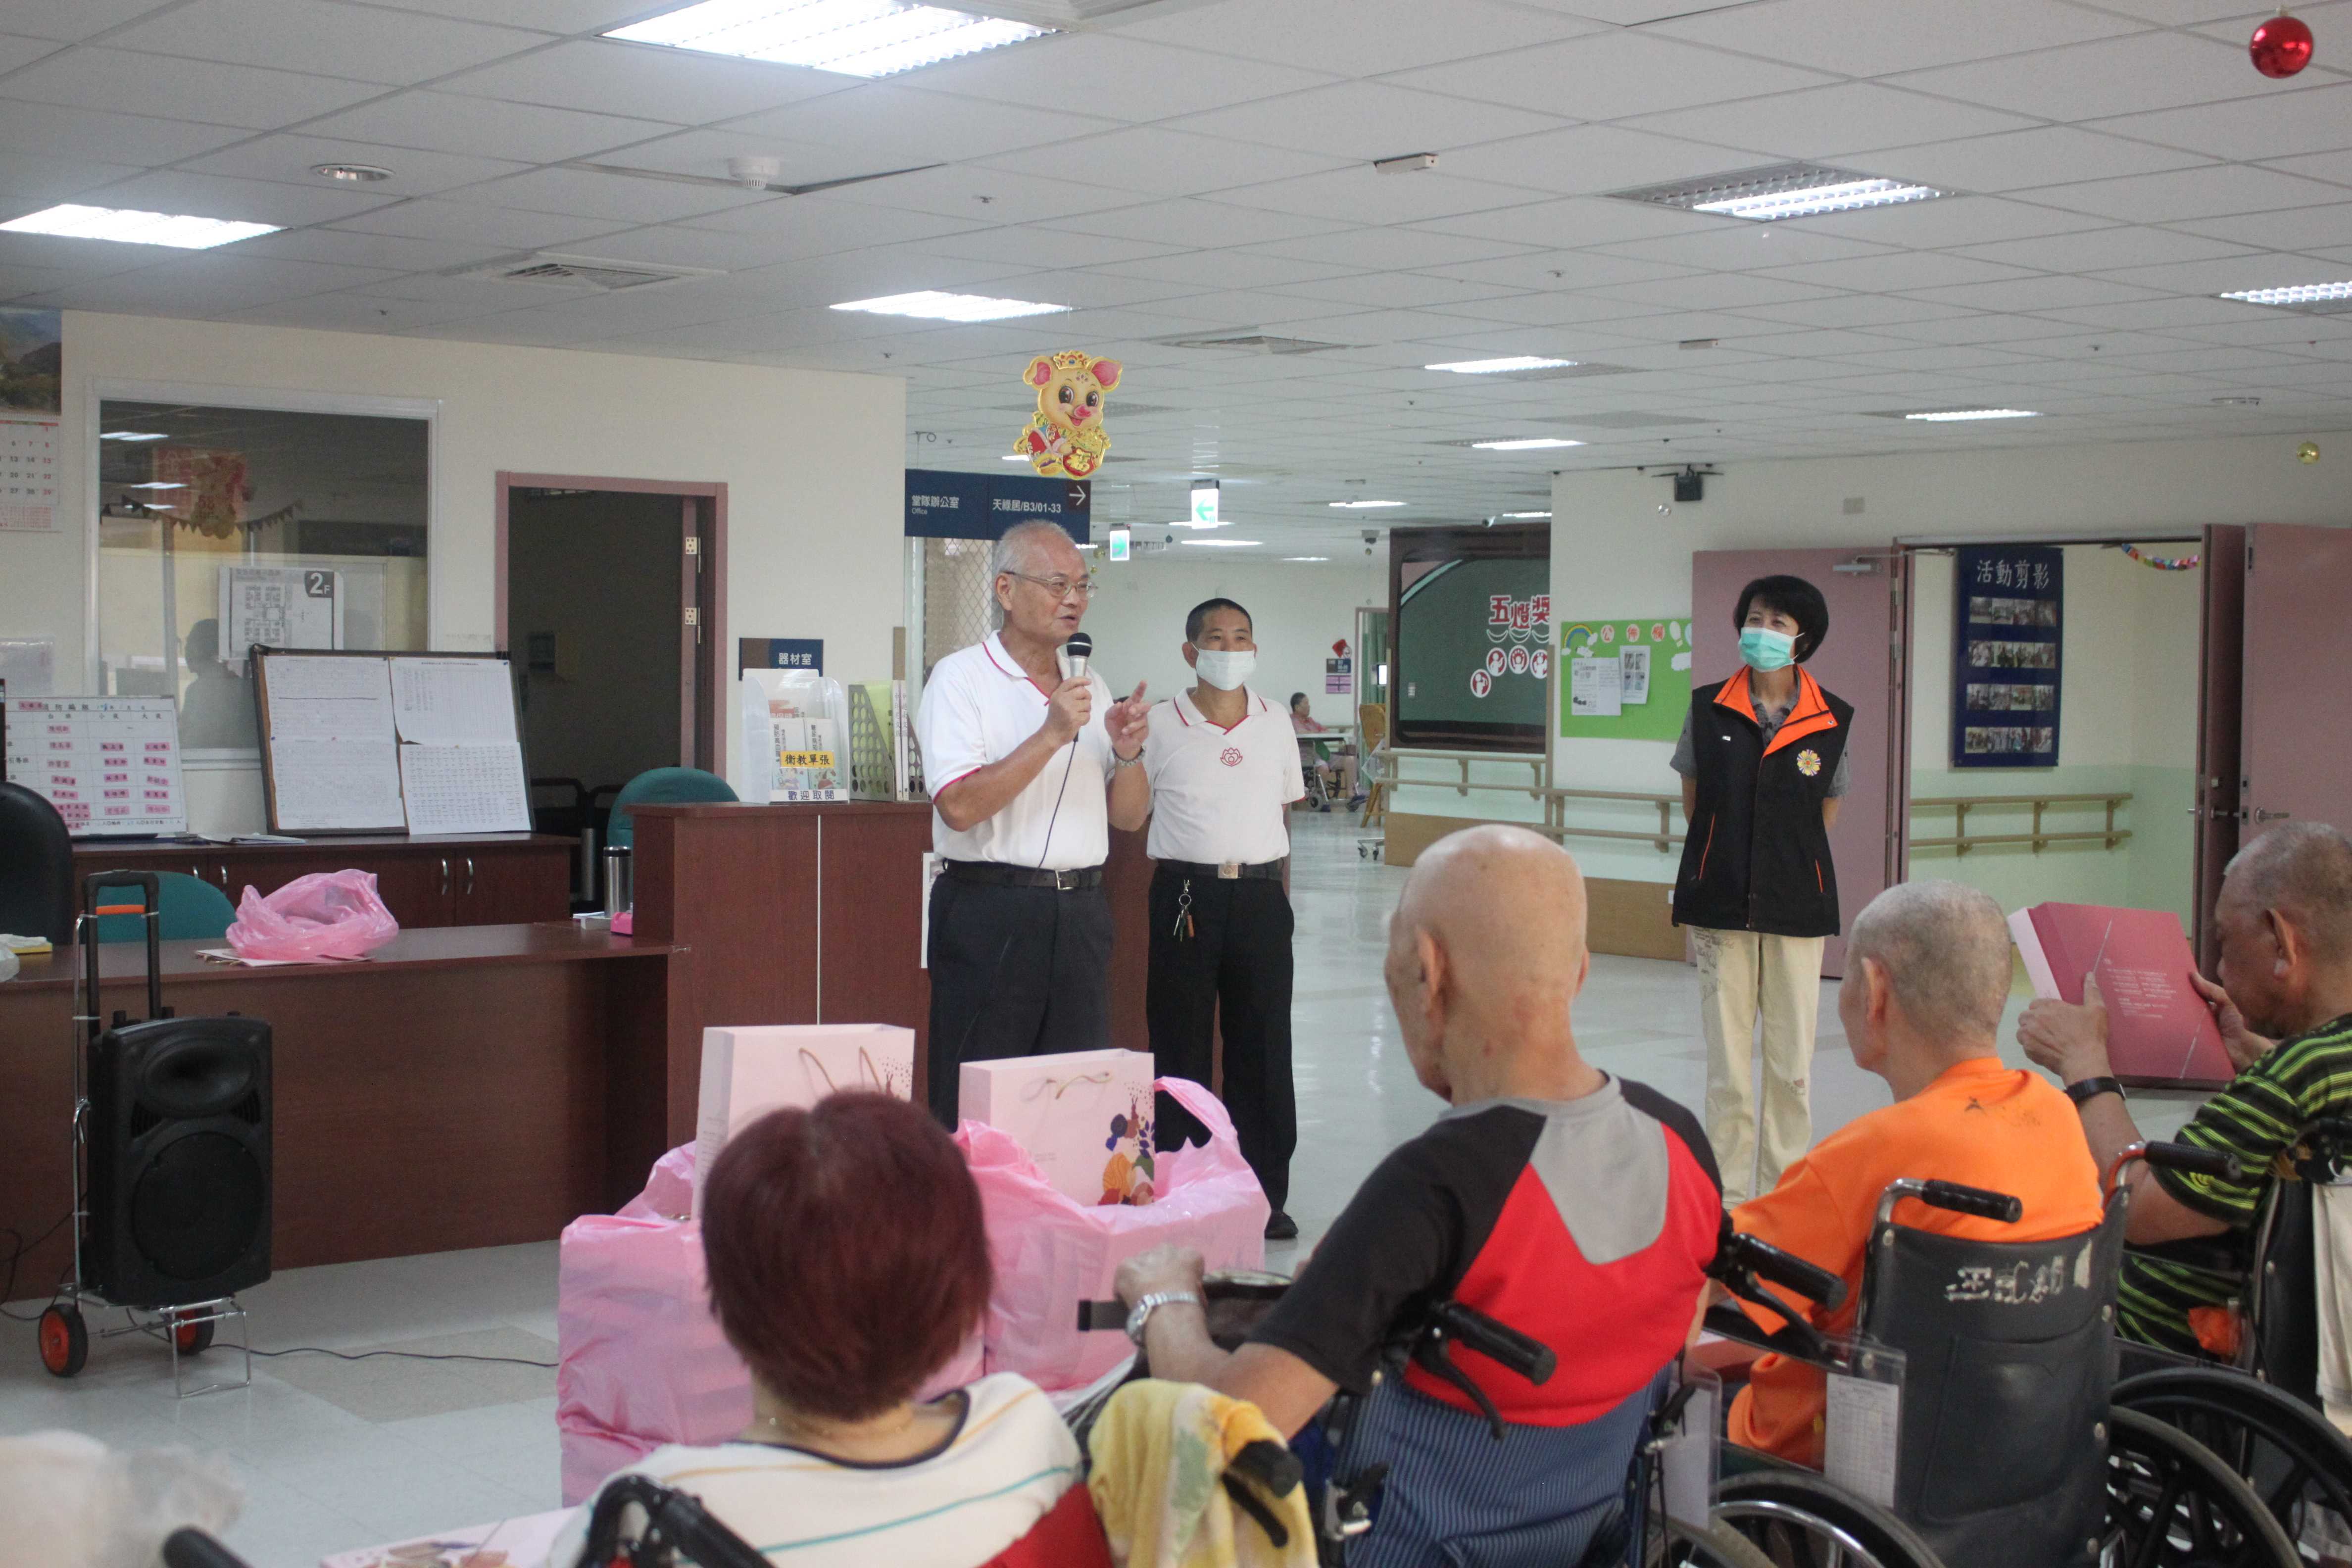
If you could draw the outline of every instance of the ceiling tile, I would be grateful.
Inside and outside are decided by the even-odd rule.
[[[892,207],[967,219],[977,217],[992,223],[1026,223],[1069,217],[1133,205],[1135,194],[1073,182],[1050,180],[974,165],[949,165],[846,187],[826,194],[844,202]]]
[[[1151,258],[1180,259],[1187,254],[1226,256],[1234,252],[1187,253],[1179,247],[1024,226],[1011,226],[965,231],[929,242],[931,249],[940,255],[1042,267],[1098,268],[1118,273],[1123,264]],[[1137,272],[1125,275],[1164,278],[1159,273]]]
[[[1588,250],[1532,252],[1483,261],[1451,265],[1428,269],[1439,275],[1486,286],[1495,290],[1529,289],[1551,292],[1691,275],[1696,269],[1655,258]]]
[[[506,253],[507,247],[499,245],[366,233],[313,226],[240,241],[240,250],[248,254],[373,268],[396,273],[438,270],[488,261]]]
[[[10,153],[29,153],[67,160],[85,160],[146,166],[169,163],[216,148],[239,138],[241,132],[226,127],[114,112],[92,111],[0,97],[0,142]]]
[[[1332,277],[1350,269],[1327,262],[1314,262],[1239,249],[1214,249],[1164,255],[1134,261],[1110,263],[1098,268],[1110,274],[1185,285],[1197,291],[1263,289]],[[1066,235],[1054,237],[1076,242],[1088,237]]]
[[[774,247],[777,262],[879,244],[908,242],[990,226],[987,219],[976,217],[948,217],[846,202],[821,194],[713,214],[681,226],[763,237]]]
[[[1515,51],[1496,58],[1427,68],[1396,77],[1399,84],[1596,121],[1790,90],[1832,81],[1823,73],[1733,56],[1643,34],[1611,32]]]
[[[2021,239],[1967,247],[1959,253],[2005,264],[2060,272],[2082,272],[2128,266],[2207,259],[2248,252],[2242,247],[2167,229],[2124,226],[2068,235]]]
[[[57,270],[66,275],[66,287],[85,278],[104,277],[160,264],[173,253],[154,247],[14,233],[0,233],[0,268]],[[9,219],[37,209],[35,204],[18,200],[0,205],[0,211]]]
[[[1188,117],[1176,124],[1179,129],[1362,162],[1421,152],[1442,152],[1465,145],[1558,127],[1565,115],[1535,113],[1490,101],[1447,97],[1379,82],[1357,81]]]
[[[15,70],[57,50],[60,46],[57,40],[33,37],[11,34],[0,34],[0,74]]]
[[[2016,115],[1868,83],[1850,82],[1733,103],[1719,103],[1643,117],[1629,123],[1649,130],[1788,159],[1840,159],[1886,148],[1954,140],[2025,128],[2032,122]]]
[[[2056,126],[1887,151],[1874,158],[1874,173],[1921,181],[1947,190],[1994,193],[2103,178],[2159,172],[2203,163],[2198,154],[2160,148],[2074,128]]]
[[[1053,105],[1093,116],[1132,121],[1158,121],[1322,86],[1336,79],[1329,69],[1308,71],[1255,58],[1207,56],[1118,33],[1068,33],[1019,47],[992,50],[923,70],[919,79],[924,90],[1024,106]]]
[[[2042,205],[1990,196],[1966,196],[1787,221],[1810,231],[1920,248],[1938,248],[2106,226],[2110,220]]]
[[[306,187],[276,182],[236,179],[173,169],[143,174],[102,191],[103,205],[149,211],[177,213],[288,226],[352,218],[401,199],[395,195],[371,194],[328,185],[322,180]]]
[[[343,139],[535,163],[579,158],[659,136],[675,127],[652,121],[413,89],[305,126],[306,132]]]
[[[1446,154],[1442,166],[1446,173],[1569,195],[1594,194],[1751,167],[1759,161],[1753,152],[1612,126],[1589,124],[1481,143]]]
[[[882,165],[982,158],[1021,148],[1045,145],[1108,132],[1113,125],[1100,115],[1068,113],[1038,106],[1001,104],[944,95],[887,83],[865,83],[843,91],[730,122],[726,131],[857,151]]]
[[[1054,226],[1087,233],[1173,244],[1198,244],[1203,235],[1213,235],[1228,245],[1242,245],[1332,232],[1346,226],[1325,220],[1237,206],[1223,202],[1179,199],[1108,210],[1069,218]]]
[[[283,133],[252,139],[187,162],[184,166],[194,172],[307,185],[324,185],[324,178],[312,172],[317,165],[332,163],[353,163],[388,168],[392,177],[360,189],[393,197],[429,195],[519,172],[528,166],[509,161],[342,141],[298,133]]]
[[[2183,26],[2215,21],[2221,18],[2262,14],[2249,9],[2244,0],[2098,0],[2101,8],[2168,26]]]
[[[437,90],[555,107],[698,124],[772,110],[855,86],[859,79],[814,68],[733,58],[677,48],[604,39],[566,42],[436,82]]]
[[[395,332],[410,327],[476,318],[482,313],[473,309],[345,292],[330,292],[294,299],[230,313],[226,319],[256,324],[358,332]]]
[[[562,246],[622,226],[608,220],[566,217],[545,214],[503,211],[494,207],[421,198],[382,208],[343,222],[340,226],[361,232],[496,245],[511,250]]]
[[[1367,274],[1286,286],[1276,290],[1306,300],[1383,308],[1439,308],[1466,300],[1488,298],[1514,291],[1505,287],[1406,272]]]
[[[2009,280],[1923,289],[1914,291],[1922,299],[1989,310],[2031,311],[2134,303],[2153,298],[2152,291],[2086,278],[2040,276]]]
[[[2036,193],[2037,201],[2133,222],[2168,223],[2242,213],[2280,210],[2331,203],[2343,193],[2332,186],[2263,169],[2227,165],[2211,165],[2189,170],[2046,188]]]
[[[1728,310],[1763,304],[1776,304],[1824,297],[1830,291],[1809,285],[1745,274],[1696,274],[1688,277],[1640,283],[1606,286],[1598,291],[1616,299],[1677,309],[1696,310]]]
[[[2352,187],[2352,155],[2342,151],[2273,160],[2270,165],[2280,171],[2331,183],[2339,186]]]
[[[1802,230],[1785,224],[1740,223],[1733,226],[1599,247],[1609,255],[1706,269],[1740,271],[1887,253],[1886,247]]]
[[[1774,269],[1768,276],[1869,293],[1906,292],[1967,282],[1991,282],[2031,275],[2026,269],[1955,255],[1924,251],[1891,253],[1838,260],[1802,264]]]
[[[713,212],[790,198],[741,189],[727,189],[565,168],[540,169],[452,191],[446,199],[499,207],[635,223],[656,223],[705,216]]]
[[[1440,220],[1423,226],[1442,231],[1563,249],[1747,226],[1737,221],[1629,202],[1590,197],[1548,202]]]
[[[1153,127],[1138,127],[1093,135],[1072,137],[1034,147],[995,162],[998,165],[1035,175],[1067,178],[1157,195],[1198,195],[1342,167],[1344,162],[1324,154],[1307,153]]]
[[[1869,77],[2057,47],[2137,30],[2137,24],[2082,7],[2049,5],[2045,0],[1877,0],[1858,6],[1846,0],[1768,0],[1767,4],[1727,6],[1658,22],[1650,32],[1853,77]]]
[[[2242,51],[2210,40],[2171,32],[2149,32],[1970,64],[1903,74],[1891,79],[1891,84],[2058,121],[2071,122],[2253,95],[2262,79],[2250,72]]]
[[[2342,266],[2320,259],[2301,256],[2250,254],[2236,258],[2184,262],[2120,268],[2098,273],[2098,277],[2171,293],[2214,294],[2252,289],[2331,282],[2342,279]]]
[[[2237,319],[2248,310],[2258,309],[2237,302],[2199,296],[2177,296],[2116,302],[2048,307],[2046,313],[2056,319],[2084,325],[2144,331]]]
[[[124,23],[157,7],[158,0],[0,0],[0,31],[43,38],[72,41],[87,38]]]
[[[655,169],[713,178],[729,178],[730,161],[739,156],[764,156],[777,160],[777,184],[803,184],[896,172],[931,164],[939,160],[891,158],[854,142],[829,144],[792,142],[772,134],[757,134],[732,128],[687,130],[637,144],[591,161],[639,169]]]
[[[107,37],[108,47],[404,86],[548,43],[541,34],[327,0],[193,0],[184,5],[161,7],[157,15]]]
[[[2314,250],[2352,245],[2352,201],[2191,221],[2177,226],[2194,233],[2241,245],[2284,250]]]
[[[2352,148],[2352,83],[2334,83],[2172,110],[2099,121],[2093,129],[2227,159],[2272,162],[2283,157]]]
[[[8,76],[5,89],[9,98],[97,110],[135,106],[139,112],[163,118],[261,129],[299,121],[372,98],[383,90],[380,85],[215,62],[198,68],[169,58],[108,48],[85,47],[62,51]]]
[[[675,6],[646,0],[398,0],[404,9],[567,36],[587,35]]]
[[[1222,199],[1234,205],[1362,224],[1408,223],[1528,204],[1541,199],[1541,193],[1447,175],[1438,170],[1391,175],[1366,167],[1353,167],[1248,187],[1225,194]]]
[[[76,198],[141,171],[131,166],[44,156],[12,150],[0,163],[0,196],[20,196],[47,202],[59,202]]]
[[[1173,10],[1118,27],[1122,35],[1218,53],[1286,63],[1351,77],[1373,76],[1452,59],[1527,47],[1592,30],[1597,24],[1564,14],[1550,15],[1475,0],[1449,0],[1441,7],[1418,0],[1226,0],[1222,4]]]

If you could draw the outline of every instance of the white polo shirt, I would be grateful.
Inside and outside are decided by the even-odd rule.
[[[1106,681],[1090,672],[1094,698],[1091,717],[1076,740],[1076,756],[1066,744],[1013,801],[993,816],[960,833],[934,810],[934,852],[951,859],[1068,870],[1101,866],[1108,853],[1106,782],[1113,770],[1114,755],[1104,721],[1113,700]],[[925,685],[916,725],[927,781],[934,799],[960,779],[1007,757],[1044,724],[1051,693],[1030,679],[993,633],[983,642],[950,654],[934,667]]]
[[[1203,717],[1188,690],[1151,706],[1143,763],[1151,787],[1152,809],[1147,851],[1153,859],[1213,864],[1257,864],[1283,858],[1289,851],[1285,807],[1306,794],[1299,749],[1286,710],[1244,687],[1244,716],[1228,730]]]

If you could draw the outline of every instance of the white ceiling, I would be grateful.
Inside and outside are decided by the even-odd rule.
[[[1185,479],[1217,473],[1233,536],[1287,553],[1332,550],[1363,528],[1544,508],[1551,468],[2335,429],[2352,424],[2352,318],[2293,315],[2213,299],[2218,290],[2352,278],[2352,0],[2305,6],[2321,62],[2284,83],[2254,73],[2243,40],[2267,9],[2214,0],[1164,0],[1094,27],[878,81],[599,40],[596,31],[668,7],[638,0],[0,0],[0,221],[64,200],[277,222],[288,231],[206,253],[0,234],[0,301],[889,374],[909,380],[910,464],[991,469],[1024,419],[1029,354],[1078,345],[1124,360],[1097,513],[1146,523],[1181,514]],[[1966,193],[1923,205],[1762,226],[1607,200],[1599,193],[1801,157]],[[719,270],[725,277],[582,300],[446,272],[531,248]],[[1053,320],[961,327],[830,311],[836,300],[923,288],[974,290],[1076,306]],[[945,167],[800,198],[551,168],[572,159],[719,176],[743,153],[774,155],[790,184],[937,162]],[[1430,362],[1523,353],[1603,362],[1631,374],[1517,383],[1424,372]],[[1345,349],[1286,358],[1157,346],[1148,340],[1237,329],[1336,342]],[[1903,425],[1886,410],[1989,405],[2042,409],[2045,418],[1973,426]],[[1543,433],[1583,438],[1582,448],[1498,455],[1445,443]],[[351,190],[309,173],[330,160],[387,165],[391,182]],[[1435,172],[1378,175],[1371,159],[1438,152]],[[1357,494],[1412,503],[1391,511],[1333,511],[1324,503]]]

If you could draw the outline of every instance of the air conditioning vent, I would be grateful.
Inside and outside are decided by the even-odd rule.
[[[478,278],[561,289],[573,294],[617,292],[725,275],[714,269],[675,267],[548,253],[537,253],[452,270],[447,276]]]
[[[1305,354],[1348,348],[1350,344],[1277,336],[1245,330],[1209,336],[1174,336],[1148,340],[1161,346],[1193,349],[1220,349],[1267,354]]]

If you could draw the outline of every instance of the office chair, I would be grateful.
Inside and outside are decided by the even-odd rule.
[[[200,941],[222,939],[236,918],[236,909],[224,890],[195,876],[181,872],[157,872],[161,941]],[[100,915],[97,923],[98,942],[144,941],[143,916],[134,914]],[[102,888],[102,895],[129,890],[133,885],[126,882],[121,888]],[[110,897],[103,901],[119,901]]]
[[[24,785],[0,781],[0,931],[26,936],[41,936],[60,946],[72,941],[74,916],[74,871],[70,831],[51,802]]]
[[[633,806],[641,805],[738,801],[739,797],[725,779],[703,770],[683,767],[667,767],[649,770],[628,781],[614,799],[605,839],[606,845],[634,847]]]

